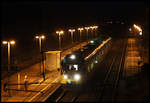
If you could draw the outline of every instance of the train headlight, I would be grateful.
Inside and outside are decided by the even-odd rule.
[[[70,57],[73,61],[76,57],[75,55],[71,55]]]
[[[79,79],[80,81],[80,77],[81,78],[79,74],[75,74],[74,77],[74,79],[78,81]]]
[[[92,44],[95,42],[92,40],[89,42]]]
[[[64,79],[68,79],[68,77],[65,73],[64,78]]]

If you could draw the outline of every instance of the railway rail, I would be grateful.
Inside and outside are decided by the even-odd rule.
[[[105,70],[104,77],[102,80],[102,82],[98,82],[92,90],[89,89],[91,88],[84,88],[84,86],[81,87],[76,90],[72,91],[66,89],[61,86],[47,101],[62,102],[75,102],[90,101],[94,102],[101,101],[103,102],[107,101],[111,101],[111,102],[116,100],[116,90],[118,86],[120,78],[121,78],[123,70],[124,60],[125,53],[126,47],[126,42],[127,41],[123,40],[120,46],[122,49],[117,52],[113,52],[116,54],[112,55],[110,55],[107,57],[111,59],[102,61],[103,63],[103,67],[107,68],[107,70]],[[107,63],[104,62],[107,61]],[[123,47],[125,48],[122,48]]]

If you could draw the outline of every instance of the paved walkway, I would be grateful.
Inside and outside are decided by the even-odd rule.
[[[126,55],[125,62],[125,66],[124,75],[125,77],[132,76],[139,72],[140,71],[140,67],[142,64],[143,63],[139,64],[138,63],[139,61],[143,61],[140,55],[136,39],[134,38],[129,38],[127,42]]]
[[[56,82],[54,83],[58,83],[60,74],[58,71],[53,71],[46,74],[46,81],[43,82],[43,80],[42,76],[38,75],[41,73],[38,72],[40,68],[39,67],[40,63],[33,65],[27,69],[22,70],[20,73],[18,73],[17,73],[11,76],[9,81],[11,81],[8,83],[13,84],[18,84],[16,83],[24,84],[25,74],[27,77],[28,84],[29,83],[34,83],[30,85],[28,85],[28,92],[25,91],[25,86],[23,85],[11,85],[8,87],[12,89],[16,89],[16,90],[12,90],[10,91],[11,97],[8,97],[8,91],[6,92],[4,92],[3,87],[3,85],[0,87],[2,88],[1,95],[2,96],[1,101],[4,102],[10,102],[8,101],[15,102],[21,102],[27,99],[32,98],[35,94],[40,92],[43,88],[44,89],[47,84],[45,83],[49,83],[50,84]],[[1,81],[1,84],[5,84],[3,83],[7,81],[7,78],[5,78],[5,79]],[[18,79],[18,74],[21,76]],[[23,91],[15,91],[17,90],[21,90]],[[20,79],[20,81],[17,80]],[[28,97],[30,98],[27,98]]]
[[[36,101],[36,100],[40,102],[45,100],[44,92],[45,94],[47,90],[52,87],[52,88],[48,94],[49,95],[54,92],[54,90],[58,88],[60,86],[59,82],[60,78],[60,72],[56,71],[58,70],[50,71],[46,71],[46,79],[44,82],[41,74],[40,76],[40,63],[37,63],[25,69],[24,69],[19,72],[14,74],[9,77],[9,84],[11,84],[12,85],[8,85],[7,88],[11,88],[10,92],[6,91],[4,91],[4,83],[6,83],[8,82],[8,78],[3,78],[5,79],[1,80],[1,102],[31,102]],[[79,44],[74,47],[66,50],[65,50],[62,55],[62,58],[67,54],[71,52],[71,51],[79,48],[80,46],[80,44]],[[29,82],[27,83],[31,85],[27,85],[27,90],[25,90],[25,81],[27,81]],[[86,45],[86,42],[84,42],[81,44],[82,46]],[[17,85],[17,84],[21,84],[22,85]],[[10,93],[10,97],[9,95]],[[55,85],[52,85],[53,84]],[[40,98],[42,99],[39,99]]]
[[[138,40],[137,42],[136,38],[128,38],[127,43],[126,53],[125,62],[124,66],[123,77],[120,81],[118,88],[117,100],[116,102],[142,102],[147,101],[148,93],[148,79],[146,79],[146,75],[141,73],[141,66],[143,65],[143,61],[139,52],[140,52],[139,49]],[[138,61],[142,61],[139,65],[138,62]]]

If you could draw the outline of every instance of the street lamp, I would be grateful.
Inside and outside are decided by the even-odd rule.
[[[90,27],[85,27],[85,28],[87,32],[87,41],[88,39],[88,29],[89,31]]]
[[[73,42],[73,32],[75,32],[75,29],[70,29],[67,31],[71,32],[72,44]]]
[[[43,38],[44,40],[45,38],[45,36],[43,35],[39,35],[35,36],[36,39],[40,39],[39,40],[40,52],[42,52],[41,42]]]
[[[139,32],[143,30],[138,26],[134,24],[134,26],[133,24],[134,28],[136,28]]]
[[[138,26],[134,24],[133,26],[135,26],[133,27],[139,31],[139,35],[142,35],[142,29]]]
[[[39,35],[35,36],[35,38],[40,40],[39,41],[40,52],[42,55],[42,59],[40,63],[40,74],[42,70],[41,69],[41,62],[43,61],[44,63],[43,57],[43,55],[41,43],[43,39],[44,41],[45,37],[44,35]],[[43,78],[45,81],[45,75],[44,64],[43,62]]]
[[[15,44],[15,41],[13,40],[9,41],[3,41],[2,44],[6,45],[7,43],[8,49],[8,75],[10,71],[10,46]],[[9,74],[8,76],[8,83],[9,81]],[[9,95],[10,97],[10,91],[8,91]]]
[[[65,34],[64,33],[64,31],[62,30],[58,31],[56,31],[56,34],[60,35],[59,36],[59,48],[61,51],[61,35]]]
[[[80,32],[80,43],[81,41],[81,36],[82,30],[85,30],[82,28],[78,28],[78,29]]]

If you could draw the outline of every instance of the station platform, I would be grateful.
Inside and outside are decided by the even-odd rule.
[[[38,64],[33,64],[33,65],[20,71],[15,73],[9,77],[7,77],[1,80],[1,102],[44,102],[48,96],[50,96],[60,85],[59,80],[60,82],[60,71],[55,70],[49,71],[45,71],[45,80],[44,82],[43,76],[40,70],[40,63],[36,63]],[[63,50],[61,57],[62,58],[69,53],[71,53],[73,49],[74,50],[78,49],[82,46],[86,45],[88,43],[86,42],[82,42],[81,44],[77,44],[70,48]],[[4,83],[9,83],[6,87],[6,92],[4,89]],[[27,81],[27,85],[25,85],[25,81]],[[50,91],[47,93],[45,92]],[[19,84],[21,85],[18,85]]]

